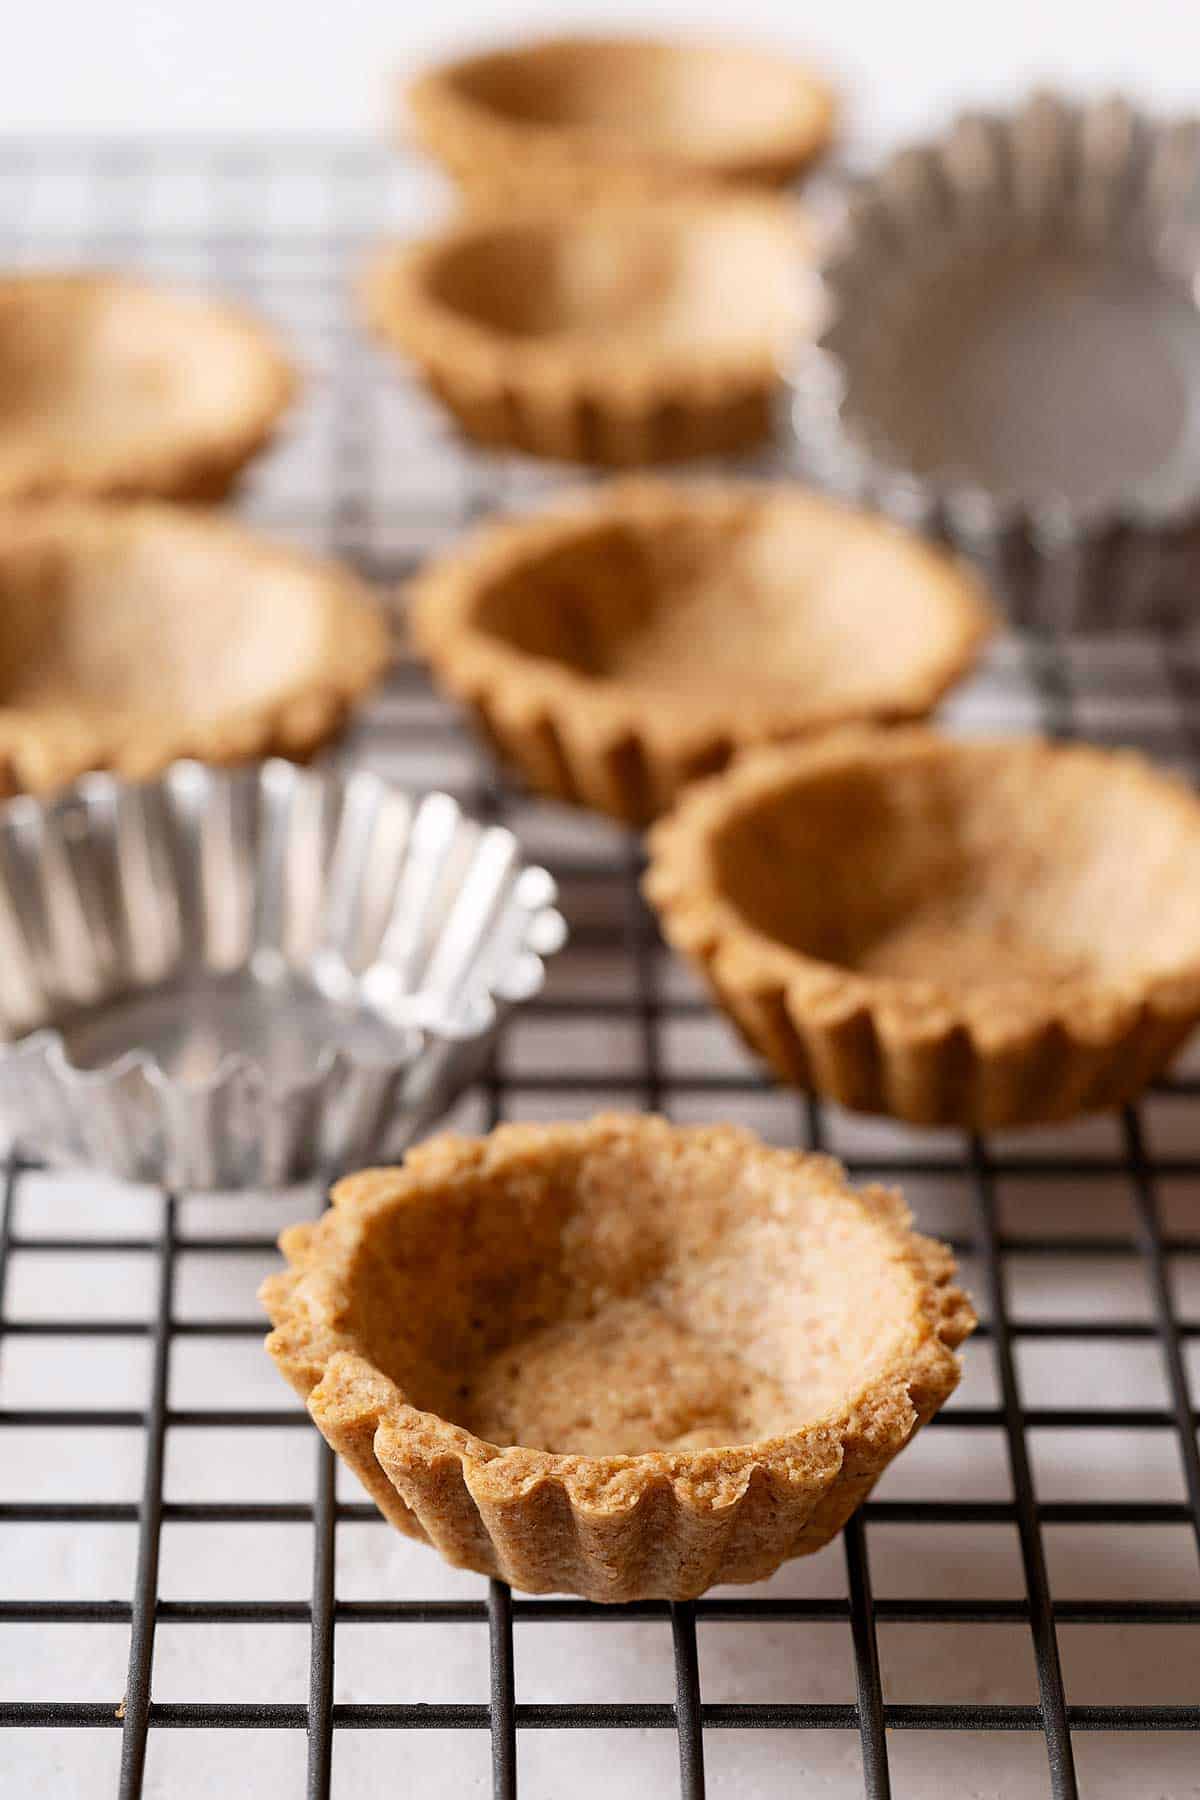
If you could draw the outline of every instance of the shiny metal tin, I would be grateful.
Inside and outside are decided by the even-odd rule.
[[[790,417],[806,471],[837,493],[875,504],[904,523],[938,536],[976,558],[1017,624],[1052,629],[1127,627],[1200,614],[1200,123],[1155,123],[1119,97],[1082,105],[1040,93],[1010,117],[963,115],[942,141],[904,151],[850,193],[821,276],[823,326],[795,367]]]
[[[89,776],[52,802],[16,799],[0,808],[0,1024],[11,1043],[0,1051],[0,1123],[23,1148],[51,1161],[91,1165],[131,1180],[195,1189],[274,1185],[395,1156],[450,1103],[481,1066],[505,1010],[536,993],[566,933],[549,873],[525,864],[511,832],[472,821],[445,793],[414,801],[369,773],[316,772],[275,761],[236,772],[177,762],[160,781],[136,787],[104,774]]]

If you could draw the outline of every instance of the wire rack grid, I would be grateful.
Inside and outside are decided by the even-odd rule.
[[[1192,1392],[1200,1327],[1200,1060],[1194,1059],[1126,1116],[984,1142],[856,1120],[772,1089],[660,944],[638,895],[639,847],[618,830],[534,802],[495,773],[405,656],[345,753],[410,786],[443,785],[514,829],[556,872],[574,933],[543,997],[519,1014],[488,1074],[455,1115],[468,1128],[621,1104],[745,1122],[776,1140],[833,1148],[856,1176],[902,1183],[921,1224],[955,1243],[983,1316],[960,1393],[890,1474],[839,1543],[755,1589],[717,1591],[695,1604],[599,1608],[571,1599],[531,1599],[451,1570],[390,1532],[278,1388],[261,1354],[253,1288],[274,1260],[274,1231],[323,1196],[202,1197],[123,1190],[9,1161],[0,1212],[0,1793],[90,1795],[494,1793],[498,1798],[638,1791],[756,1795],[1023,1794],[1192,1794],[1200,1723],[1200,1469]],[[8,262],[126,264],[244,296],[287,334],[311,380],[295,429],[248,482],[242,509],[275,533],[338,552],[389,584],[482,513],[530,503],[559,479],[511,459],[474,457],[356,330],[350,284],[373,238],[417,220],[431,198],[419,169],[363,144],[45,143],[0,146],[0,233]],[[1200,757],[1200,657],[1183,637],[1093,642],[1005,641],[949,712],[955,729],[1045,729],[1142,745],[1193,775]]]

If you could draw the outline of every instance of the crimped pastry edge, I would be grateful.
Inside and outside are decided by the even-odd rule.
[[[472,615],[477,591],[522,562],[601,525],[626,521],[646,530],[696,509],[727,510],[732,518],[759,504],[779,504],[789,489],[772,484],[722,480],[687,483],[633,476],[573,497],[531,517],[490,522],[454,551],[426,566],[409,588],[408,625],[417,650],[429,661],[440,685],[469,710],[492,749],[520,769],[532,787],[553,797],[642,826],[663,813],[687,784],[723,769],[736,753],[751,746],[805,737],[867,717],[879,723],[896,723],[928,715],[945,693],[969,672],[993,626],[980,586],[964,566],[942,558],[937,566],[946,597],[943,646],[920,670],[898,673],[894,694],[872,707],[755,707],[752,697],[739,693],[718,721],[707,704],[693,708],[610,683],[601,684],[550,659],[531,657],[475,625]],[[881,532],[894,532],[907,551],[940,558],[940,554],[880,521]],[[806,504],[839,510],[841,504],[796,488]]]
[[[694,1597],[716,1583],[761,1580],[793,1556],[817,1551],[839,1531],[895,1455],[953,1392],[962,1371],[956,1350],[977,1322],[947,1247],[913,1232],[901,1197],[883,1188],[851,1189],[833,1159],[773,1149],[734,1126],[675,1128],[659,1117],[602,1115],[584,1125],[502,1126],[484,1140],[441,1136],[410,1153],[402,1169],[364,1172],[335,1187],[332,1208],[317,1224],[294,1227],[279,1240],[291,1266],[266,1280],[259,1295],[274,1325],[266,1348],[325,1436],[397,1529],[435,1546],[446,1559],[532,1592],[571,1591],[597,1601]],[[407,1403],[400,1388],[362,1356],[346,1320],[353,1263],[372,1215],[465,1174],[486,1175],[572,1139],[589,1146],[623,1133],[668,1142],[680,1137],[730,1146],[781,1171],[816,1161],[845,1201],[872,1217],[895,1260],[917,1278],[911,1335],[843,1407],[780,1437],[725,1449],[585,1457],[494,1445]]]
[[[470,202],[510,204],[539,191],[573,204],[612,197],[633,198],[736,185],[769,190],[787,186],[827,149],[835,130],[837,106],[832,87],[809,67],[794,61],[798,91],[804,89],[808,98],[790,129],[780,129],[776,142],[748,152],[694,156],[622,144],[584,129],[511,119],[468,96],[458,84],[463,71],[494,56],[574,53],[581,57],[617,45],[635,48],[721,49],[721,45],[617,37],[558,36],[439,64],[403,85],[410,128],[424,149],[446,169]],[[739,58],[758,54],[774,67],[778,59],[737,44],[728,51]]]
[[[324,593],[327,618],[323,660],[308,676],[259,703],[166,733],[125,727],[115,734],[87,717],[69,721],[62,712],[0,707],[0,797],[48,793],[93,770],[109,770],[139,780],[161,773],[171,762],[189,757],[221,766],[276,755],[304,761],[337,733],[356,704],[383,675],[391,659],[390,634],[384,616],[367,587],[344,567],[273,542],[217,514],[157,500],[110,502],[72,498],[0,507],[0,557],[9,538],[45,521],[69,535],[74,522],[90,529],[114,528],[219,535],[252,563],[303,569]]]
[[[695,965],[750,1048],[765,1058],[780,1079],[860,1112],[891,1115],[912,1124],[987,1129],[1062,1122],[1082,1113],[1115,1109],[1134,1098],[1167,1065],[1200,1018],[1200,963],[1174,978],[1132,983],[1126,992],[1095,990],[1087,1003],[1069,1007],[1048,996],[1022,1017],[989,1017],[985,1004],[930,995],[926,983],[875,978],[806,956],[755,930],[718,889],[709,849],[713,833],[741,808],[795,776],[865,751],[880,759],[913,753],[952,754],[1016,745],[1123,766],[1161,797],[1169,794],[1186,813],[1193,831],[1200,823],[1195,797],[1187,784],[1156,769],[1135,751],[1107,752],[1080,744],[1056,745],[1040,738],[954,740],[918,726],[887,733],[862,727],[831,734],[823,742],[750,752],[722,775],[693,787],[651,833],[644,889],[669,943]]]
[[[470,436],[487,445],[515,448],[536,456],[625,469],[735,453],[770,438],[781,377],[779,346],[765,339],[760,347],[621,345],[620,333],[607,334],[601,346],[573,338],[514,339],[457,313],[431,291],[430,274],[445,255],[496,225],[572,229],[575,214],[561,206],[478,212],[423,240],[387,248],[377,255],[361,283],[361,306],[369,327],[387,345],[411,358],[430,389]],[[611,203],[588,211],[589,224],[600,215],[641,224],[658,214],[674,225],[682,213],[700,220],[723,213],[757,216],[786,240],[799,272],[805,244],[805,230],[797,210],[770,196],[724,192],[672,202]]]
[[[123,501],[154,499],[211,503],[226,497],[245,465],[271,443],[286,411],[298,396],[301,382],[265,324],[248,310],[207,294],[173,294],[172,289],[115,271],[32,271],[0,279],[0,287],[17,283],[26,289],[37,283],[77,285],[81,291],[104,286],[158,299],[168,306],[180,301],[196,308],[198,330],[215,327],[236,334],[256,352],[261,373],[258,402],[230,423],[223,437],[196,443],[164,426],[162,441],[137,458],[127,455],[111,466],[91,468],[67,456],[6,479],[0,469],[0,505],[71,498]]]

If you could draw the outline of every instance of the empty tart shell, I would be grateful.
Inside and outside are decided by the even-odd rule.
[[[272,754],[304,758],[337,731],[353,703],[383,674],[389,659],[389,633],[367,590],[347,572],[327,562],[275,546],[212,514],[159,503],[113,504],[62,500],[0,510],[0,793],[48,792],[95,768],[148,778],[182,755],[222,764]]]
[[[380,336],[412,357],[427,383],[474,439],[545,456],[627,467],[739,451],[768,437],[781,366],[801,324],[802,229],[794,211],[780,200],[734,196],[660,204],[605,205],[586,209],[470,217],[426,242],[386,253],[368,277],[367,314]]]
[[[447,1560],[535,1592],[562,1590],[605,1602],[696,1596],[715,1583],[763,1579],[788,1558],[821,1549],[866,1496],[886,1465],[956,1387],[961,1368],[955,1349],[975,1325],[946,1248],[914,1233],[900,1198],[877,1187],[855,1192],[832,1160],[767,1148],[749,1134],[726,1127],[678,1129],[657,1118],[609,1116],[584,1124],[502,1127],[483,1141],[444,1136],[411,1153],[402,1168],[369,1171],[339,1184],[325,1218],[283,1234],[289,1270],[266,1281],[261,1296],[275,1327],[267,1346],[323,1434],[398,1529],[435,1546]]]
[[[913,729],[837,734],[821,743],[759,753],[692,791],[652,835],[646,888],[670,943],[696,963],[747,1040],[784,1079],[857,1110],[889,1114],[916,1124],[992,1128],[1057,1121],[1128,1102],[1165,1066],[1200,1016],[1200,803],[1190,789],[1134,755],[1028,739],[959,742]]]
[[[0,277],[0,500],[62,497],[152,497],[212,501],[224,496],[243,465],[268,442],[295,390],[294,376],[264,328],[248,315],[222,302],[170,293],[135,278],[112,274],[46,272]]]
[[[622,37],[561,37],[479,54],[434,68],[408,88],[409,113],[417,136],[472,199],[506,204],[542,195],[576,204],[611,197],[638,197],[731,182],[771,188],[787,185],[826,148],[832,134],[835,108],[831,89],[811,69],[787,57],[743,47]]]
[[[430,566],[414,585],[410,615],[413,637],[445,688],[472,709],[492,743],[541,791],[640,824],[664,810],[687,781],[722,767],[738,747],[809,734],[847,721],[921,716],[970,668],[990,625],[981,591],[964,566],[888,524],[789,486],[724,482],[678,485],[643,480],[620,483],[538,517],[491,525],[459,552]]]

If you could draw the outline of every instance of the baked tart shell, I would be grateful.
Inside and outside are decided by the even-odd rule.
[[[470,216],[426,241],[384,252],[363,283],[363,305],[369,324],[383,342],[411,358],[426,384],[471,438],[485,445],[558,460],[628,468],[739,453],[771,437],[783,363],[803,323],[801,284],[806,232],[792,207],[765,197],[716,195],[669,202],[598,205],[585,211],[512,209]]]
[[[442,1137],[411,1153],[402,1169],[370,1171],[339,1184],[326,1217],[283,1234],[289,1270],[266,1281],[261,1296],[275,1327],[267,1347],[324,1435],[399,1531],[435,1546],[448,1561],[533,1592],[568,1591],[599,1602],[695,1597],[716,1583],[761,1580],[789,1558],[819,1550],[842,1527],[893,1457],[951,1393],[961,1373],[955,1350],[975,1324],[947,1249],[914,1233],[900,1198],[881,1189],[851,1190],[832,1161],[771,1149],[731,1127],[676,1129],[660,1119],[607,1116],[584,1125],[502,1127],[484,1141]],[[492,1440],[419,1403],[425,1391],[440,1392],[466,1412],[508,1424],[533,1409],[563,1450]],[[799,1389],[815,1382],[810,1419],[794,1425],[769,1371],[739,1360],[731,1378],[722,1347],[736,1340],[739,1355],[762,1354],[764,1315]],[[755,1442],[722,1443],[722,1428],[739,1409],[762,1405],[783,1428]],[[670,1436],[669,1448],[587,1453],[577,1443],[639,1442],[638,1432]],[[802,1290],[816,1285],[829,1306],[807,1307]],[[807,1274],[794,1295],[787,1281],[804,1255]],[[855,1343],[842,1345],[829,1332],[835,1314]],[[859,1344],[862,1306],[877,1309]],[[695,1281],[696,1260],[712,1279],[702,1291]],[[725,1387],[730,1415],[711,1396]]]
[[[1200,930],[1188,913],[1200,874],[1200,804],[1190,789],[1134,755],[1032,739],[955,741],[913,727],[895,732],[846,731],[818,743],[750,754],[712,781],[697,784],[651,833],[645,890],[669,943],[696,966],[743,1037],[780,1079],[857,1111],[891,1115],[915,1125],[992,1129],[1057,1122],[1129,1103],[1165,1068],[1200,1018]]]
[[[264,325],[249,313],[222,300],[162,290],[133,276],[101,272],[35,272],[0,277],[0,502],[72,498],[218,501],[227,494],[244,466],[270,442],[298,389],[297,378]]]
[[[367,588],[340,565],[273,544],[216,513],[151,501],[123,504],[70,500],[0,509],[0,666],[0,794],[48,793],[95,769],[147,780],[183,756],[219,765],[278,755],[303,761],[338,733],[354,707],[385,673],[391,655],[388,625]]]
[[[835,99],[827,84],[806,67],[785,58],[749,49],[626,38],[549,38],[435,67],[407,87],[407,111],[416,136],[474,203],[519,205],[536,193],[575,205],[610,198],[644,198],[726,183],[776,189],[788,185],[827,148],[835,123]],[[720,128],[705,129],[719,110]]]
[[[676,484],[645,478],[620,482],[535,517],[489,524],[462,548],[426,567],[409,591],[410,634],[442,686],[471,712],[487,742],[541,793],[640,825],[663,813],[687,783],[720,769],[747,746],[806,737],[858,719],[886,722],[923,717],[973,665],[992,625],[982,590],[962,565],[892,527],[790,486],[726,482]]]

